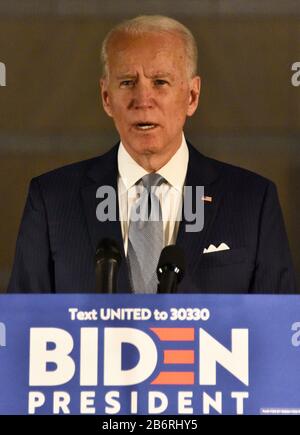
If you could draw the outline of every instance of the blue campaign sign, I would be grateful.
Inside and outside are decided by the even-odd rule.
[[[129,295],[4,295],[0,297],[0,414],[141,414],[159,415],[190,414],[241,414],[300,413],[300,296],[248,295]]]

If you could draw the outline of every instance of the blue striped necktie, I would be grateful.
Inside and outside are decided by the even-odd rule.
[[[132,289],[134,293],[156,293],[158,283],[156,270],[160,254],[163,247],[163,227],[161,207],[158,197],[155,194],[155,188],[161,184],[165,179],[160,175],[155,173],[146,174],[141,180],[144,188],[140,197],[132,207],[130,217],[128,241],[128,250],[127,257],[129,266]]]

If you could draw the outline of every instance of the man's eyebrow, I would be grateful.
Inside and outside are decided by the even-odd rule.
[[[130,73],[124,73],[126,74],[122,74],[115,77],[119,80],[125,79],[136,78],[136,74]]]
[[[174,77],[171,73],[165,72],[156,72],[152,74],[149,74],[148,78],[155,79],[163,78],[167,78],[174,79]],[[133,73],[125,73],[123,74],[117,75],[116,78],[118,80],[130,79],[134,79],[137,78],[137,74]]]
[[[174,77],[171,73],[165,72],[158,72],[151,74],[151,76],[150,77],[155,79],[164,78],[169,78],[173,79]]]

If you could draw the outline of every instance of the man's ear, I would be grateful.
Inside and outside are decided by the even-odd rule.
[[[112,117],[111,105],[110,104],[110,99],[108,91],[108,80],[105,78],[100,78],[99,85],[100,83],[100,90],[103,107],[108,116]]]
[[[200,76],[196,76],[191,79],[190,84],[190,92],[189,103],[187,112],[187,116],[192,116],[196,110],[198,106],[201,88],[201,80]]]

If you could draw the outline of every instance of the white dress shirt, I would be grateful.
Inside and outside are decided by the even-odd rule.
[[[186,176],[189,157],[189,153],[185,138],[183,133],[181,146],[166,165],[165,165],[157,171],[166,181],[156,188],[155,194],[159,197],[162,211],[163,226],[164,234],[164,246],[175,243],[176,241],[181,216],[183,193],[183,189]],[[138,198],[139,187],[135,184],[148,172],[133,159],[126,150],[121,141],[118,151],[118,172],[119,170],[118,183],[119,213],[123,239],[125,255],[127,255],[129,224],[130,218],[131,208]]]

